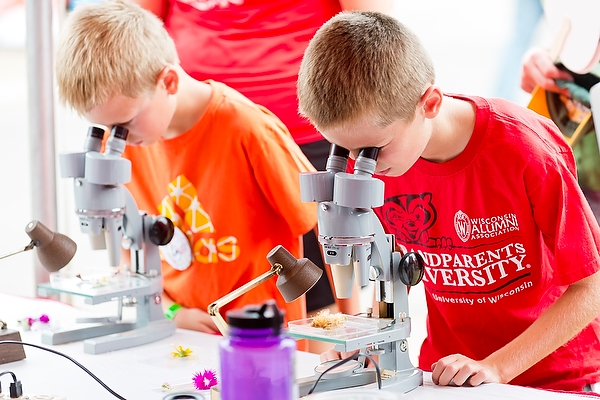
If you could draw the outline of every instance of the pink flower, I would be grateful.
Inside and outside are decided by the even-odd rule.
[[[215,370],[204,370],[203,372],[199,372],[195,373],[192,379],[195,386],[197,390],[205,390],[209,389],[214,386],[218,383]]]

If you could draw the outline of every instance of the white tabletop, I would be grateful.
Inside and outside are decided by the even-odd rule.
[[[191,381],[193,374],[208,369],[219,370],[218,343],[222,337],[178,329],[174,335],[162,340],[145,345],[97,355],[83,353],[83,342],[75,342],[62,345],[44,346],[68,355],[88,369],[119,395],[129,400],[162,400],[169,392],[160,388],[166,382],[179,391],[192,389]],[[12,371],[22,383],[24,394],[40,396],[44,395],[63,396],[67,399],[108,399],[116,398],[79,367],[64,357],[36,348],[25,346],[26,358],[21,361],[0,365],[0,372]],[[579,395],[538,390],[508,385],[488,384],[473,388],[467,387],[440,387],[431,383],[430,374],[425,373],[423,385],[401,397],[406,399],[457,400],[482,399],[543,400],[582,399]],[[38,318],[41,314],[49,314],[51,322],[63,324],[76,316],[90,316],[90,309],[84,310],[53,301],[38,299],[21,298],[0,293],[0,319],[6,321],[13,330],[17,320],[26,317]],[[318,355],[298,351],[296,377],[310,376],[319,361]],[[21,331],[22,341],[40,345],[40,331]],[[193,355],[181,359],[172,357],[173,345],[193,349]],[[8,386],[12,379],[5,374],[1,380],[4,392],[8,392]],[[352,400],[350,393],[346,400]]]

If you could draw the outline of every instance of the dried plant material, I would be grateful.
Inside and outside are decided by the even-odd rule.
[[[335,329],[344,325],[347,321],[347,317],[342,313],[330,314],[330,312],[327,308],[318,312],[313,318],[310,325],[311,327],[320,328],[327,330]]]

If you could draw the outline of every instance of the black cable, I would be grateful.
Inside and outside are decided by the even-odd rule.
[[[13,380],[13,384],[15,384],[17,383],[17,379],[15,374],[13,372],[9,371],[5,371],[0,373],[0,377],[2,377],[4,375],[9,374],[11,375]],[[2,392],[1,381],[0,384],[0,395]]]
[[[369,355],[361,353],[356,353],[342,360],[328,368],[323,372],[319,376],[307,394],[309,395],[313,393],[317,385],[323,376],[330,371],[345,364],[346,363],[351,360],[358,359],[358,357],[363,356],[369,359],[374,365],[376,370],[376,374],[378,386],[378,389],[381,390],[382,386],[382,381],[380,369],[376,361]]]
[[[25,345],[33,347],[50,352],[63,357],[71,361],[82,369],[87,373],[103,387],[109,392],[117,398],[121,400],[127,400],[115,392],[84,366],[76,360],[65,354],[45,347],[25,342],[10,340],[3,340],[5,341],[0,341],[0,345],[5,344]]]
[[[16,382],[17,381],[16,376],[13,372],[9,371],[5,371],[0,373],[0,377],[4,375],[9,374],[12,376],[14,382]],[[1,394],[1,390],[0,392]]]
[[[11,371],[5,371],[1,373],[0,372],[0,377],[4,375],[9,374],[12,376],[13,380],[9,387],[9,395],[11,399],[14,398],[19,398],[23,395],[23,391],[21,382],[17,379],[15,374]],[[2,393],[1,386],[0,388],[0,394]]]

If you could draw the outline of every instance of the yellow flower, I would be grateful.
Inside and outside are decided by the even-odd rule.
[[[178,357],[181,358],[189,356],[192,352],[192,350],[188,348],[184,349],[181,345],[179,346],[174,346],[174,347],[176,351],[172,353],[174,357]]]

